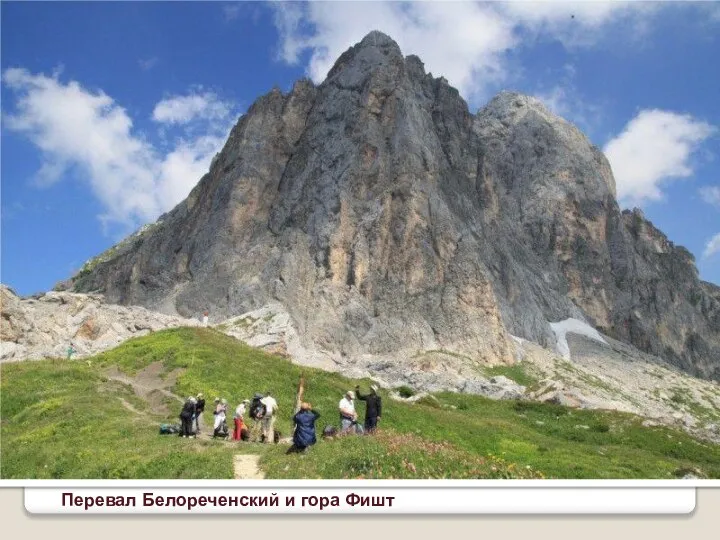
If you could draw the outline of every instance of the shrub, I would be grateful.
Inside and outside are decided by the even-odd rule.
[[[409,398],[415,395],[416,392],[410,387],[406,385],[403,385],[396,388],[397,393],[403,398]]]

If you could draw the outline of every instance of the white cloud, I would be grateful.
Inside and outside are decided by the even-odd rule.
[[[60,81],[58,73],[51,77],[33,74],[22,68],[10,68],[3,73],[3,82],[16,96],[15,109],[6,116],[6,127],[24,135],[41,150],[44,159],[36,179],[42,184],[48,185],[62,180],[68,171],[79,171],[105,209],[105,213],[98,218],[105,224],[118,224],[126,230],[151,221],[181,201],[208,169],[211,159],[223,144],[230,125],[230,118],[227,114],[223,122],[213,122],[213,127],[200,135],[178,139],[167,152],[161,152],[144,138],[133,131],[133,123],[126,110],[102,91],[92,92],[73,80],[66,84]]]
[[[241,0],[235,1],[237,2],[221,4],[222,8],[224,23],[230,23],[241,17],[246,20],[250,20],[253,24],[257,24],[260,20],[263,14],[263,8],[256,2],[249,2]]]
[[[706,186],[699,189],[699,192],[703,200],[709,204],[715,205],[720,207],[720,187],[716,186]]]
[[[202,93],[194,93],[184,96],[172,96],[157,103],[153,111],[152,117],[156,122],[172,124],[186,124],[198,118],[209,120],[226,119],[232,110],[232,104],[221,100],[212,91]]]
[[[644,201],[660,200],[663,196],[662,185],[674,179],[685,178],[693,174],[691,156],[707,138],[711,136],[715,130],[712,126],[687,115],[654,109],[642,111],[628,123],[623,132],[606,144],[604,151],[611,165],[616,181],[618,198],[622,204],[640,204]]]
[[[535,0],[533,1],[515,1],[499,3],[500,8],[506,15],[526,29],[537,34],[543,33],[561,42],[567,46],[576,46],[591,45],[601,38],[604,27],[609,23],[623,20],[630,23],[633,32],[627,36],[632,39],[636,38],[646,30],[649,16],[662,7],[661,2],[609,1],[584,1],[566,2],[554,0]]]
[[[703,258],[707,258],[712,256],[719,252],[720,252],[720,232],[711,238],[707,243],[705,249],[703,253]]]
[[[159,58],[155,57],[150,57],[152,58],[143,59],[139,59],[138,63],[140,67],[143,71],[148,71],[154,67],[159,61]]]
[[[238,3],[234,3],[232,4],[223,4],[222,8],[224,16],[226,22],[232,21],[236,19],[240,16],[241,9],[241,5]]]
[[[406,3],[386,2],[311,2],[307,4],[278,2],[271,4],[275,11],[275,23],[280,39],[279,57],[287,63],[298,63],[302,52],[309,50],[311,54],[307,70],[309,76],[317,82],[322,81],[338,56],[372,30],[383,31],[397,41],[404,54],[416,54],[425,62],[427,69],[437,76],[442,75],[468,99],[483,97],[489,85],[503,81],[509,74],[508,52],[523,45],[525,38],[533,42],[536,35],[547,34],[570,45],[593,42],[603,25],[619,19],[641,21],[639,14],[646,14],[650,8],[647,3],[595,2],[560,3],[552,2],[489,3],[459,2],[435,2]]]

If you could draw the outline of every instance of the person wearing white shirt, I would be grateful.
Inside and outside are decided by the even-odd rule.
[[[339,403],[339,407],[341,426],[341,433],[347,433],[354,427],[356,433],[360,434],[363,433],[363,428],[357,421],[357,414],[355,410],[354,400],[355,398],[354,392],[348,391]]]
[[[265,406],[265,413],[261,420],[263,438],[265,443],[270,443],[274,442],[274,426],[276,414],[279,407],[275,399],[268,393],[267,393],[265,397],[261,399],[261,403]]]

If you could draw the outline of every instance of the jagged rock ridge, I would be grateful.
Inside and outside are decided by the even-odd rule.
[[[406,356],[429,350],[456,351],[484,363],[512,362],[514,351],[510,334],[549,346],[555,341],[548,322],[571,317],[587,321],[603,333],[663,358],[693,374],[720,379],[720,288],[700,281],[691,254],[675,246],[637,211],[621,212],[616,201],[613,175],[605,157],[583,134],[530,97],[504,91],[473,116],[456,89],[426,73],[419,57],[404,57],[394,40],[374,31],[340,57],[321,86],[301,79],[287,95],[276,89],[259,99],[239,121],[210,169],[186,199],[154,225],[72,280],[76,291],[100,291],[112,302],[141,305],[171,314],[194,315],[209,307],[215,322],[277,302],[286,308],[305,347],[333,352],[340,361],[367,354]]]

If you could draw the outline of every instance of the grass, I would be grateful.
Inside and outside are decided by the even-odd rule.
[[[229,322],[223,323],[216,326],[216,329],[225,332],[232,329],[243,329],[243,330],[248,328],[257,322],[257,319],[247,316],[240,319],[233,320]],[[267,315],[261,320],[268,322],[273,319],[273,315]]]
[[[126,387],[118,384],[108,385],[97,369],[80,362],[27,362],[2,367],[2,448],[0,471],[2,478],[104,478],[114,479],[135,478],[231,478],[232,469],[222,448],[198,441],[192,453],[179,437],[159,437],[151,410]],[[147,415],[137,418],[124,407],[120,397]],[[198,467],[200,453],[203,463]]]
[[[271,477],[323,479],[328,478],[373,479],[411,479],[415,478],[436,479],[511,478],[543,478],[542,473],[527,467],[520,467],[496,456],[481,456],[458,448],[447,442],[432,442],[411,433],[400,433],[388,428],[373,437],[344,436],[332,441],[316,445],[311,453],[286,456],[282,447],[273,447],[264,457],[261,464]]]
[[[115,367],[131,377],[154,362],[161,362],[166,373],[181,370],[171,391],[180,397],[203,392],[211,403],[214,396],[225,396],[232,406],[256,392],[272,391],[280,406],[277,428],[288,436],[300,367],[245,345],[210,328],[185,328],[163,331],[130,341],[86,361],[35,361],[1,365],[2,379],[0,476],[8,478],[232,478],[232,455],[239,453],[257,453],[268,478],[676,478],[682,470],[698,470],[706,477],[720,478],[720,446],[698,441],[679,431],[663,427],[643,427],[641,418],[623,413],[569,409],[556,405],[519,401],[494,401],[478,396],[441,392],[415,403],[395,402],[383,390],[383,412],[380,431],[373,437],[342,437],[332,441],[320,441],[306,454],[285,456],[286,445],[241,444],[157,435],[160,422],[177,422],[179,403],[172,403],[169,415],[134,394],[130,386],[106,379],[108,368]],[[344,392],[359,383],[366,390],[370,380],[350,380],[337,374],[302,367],[306,377],[306,398],[322,415],[317,428],[338,424],[337,405]]]
[[[519,362],[512,365],[500,365],[484,368],[483,372],[487,377],[504,376],[514,381],[521,386],[531,387],[535,385],[540,381],[532,372],[527,363]]]
[[[716,421],[718,416],[716,411],[699,403],[688,389],[679,387],[673,387],[669,400],[675,404],[683,407],[697,417],[706,420]]]

